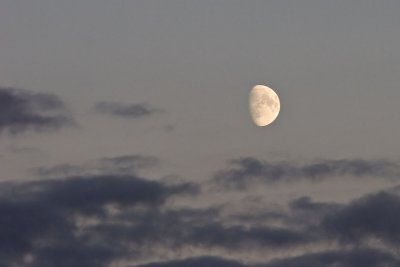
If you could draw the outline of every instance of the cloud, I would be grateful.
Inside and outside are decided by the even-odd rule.
[[[253,246],[259,248],[264,247],[275,248],[290,247],[299,244],[308,243],[310,238],[298,231],[282,228],[261,226],[255,227],[233,226],[226,227],[219,223],[210,223],[189,229],[190,234],[188,239],[190,243],[208,247],[218,247],[230,249],[242,249],[246,247],[248,249]]]
[[[134,154],[136,155],[126,155],[114,157],[105,157],[100,160],[100,164],[105,168],[107,169],[112,168],[117,169],[120,171],[122,171],[134,169],[140,169],[150,167],[157,165],[160,161],[155,157],[149,156],[145,156]]]
[[[379,192],[379,193],[368,195],[351,203],[347,206],[328,216],[323,220],[322,224],[326,231],[334,238],[338,238],[341,242],[348,243],[360,243],[375,239],[385,242],[392,246],[400,244],[400,214],[396,211],[400,210],[400,195],[387,192]]]
[[[160,160],[157,157],[134,154],[130,155],[125,155],[113,157],[104,157],[93,161],[80,164],[61,164],[48,167],[44,166],[38,167],[33,169],[33,173],[38,176],[43,178],[56,177],[79,176],[85,175],[116,174],[130,175],[135,174],[140,170],[158,165]]]
[[[333,203],[331,203],[313,202],[311,198],[304,196],[306,197],[301,197],[294,200],[289,203],[289,208],[290,206],[291,210],[296,211],[307,212],[315,214],[323,213],[327,211],[330,212],[339,208],[341,205]]]
[[[22,265],[25,261],[31,266],[105,266],[118,255],[125,251],[122,243],[117,244],[101,242],[101,238],[107,233],[101,233],[97,236],[90,235],[91,223],[95,222],[95,226],[111,223],[115,217],[110,209],[117,213],[121,209],[139,208],[139,210],[156,210],[166,202],[170,197],[188,194],[192,195],[197,193],[197,188],[190,184],[167,185],[159,182],[149,181],[133,176],[92,176],[90,177],[73,177],[61,180],[45,180],[20,184],[4,183],[0,198],[0,262],[0,266]]]
[[[21,264],[30,256],[29,266],[106,266],[119,258],[138,259],[159,253],[159,248],[181,250],[190,247],[202,249],[239,250],[255,247],[276,248],[289,247],[295,244],[306,242],[303,234],[293,230],[268,226],[246,227],[238,225],[227,226],[221,219],[218,209],[172,208],[164,205],[173,197],[198,196],[199,190],[197,186],[189,183],[167,184],[155,181],[150,181],[134,176],[103,175],[99,176],[71,177],[67,179],[53,180],[43,180],[19,184],[3,183],[0,198],[0,213],[7,216],[0,216],[0,257],[6,265]]]
[[[290,229],[290,224],[299,227],[305,231],[305,233],[313,234],[315,243],[322,243],[326,242],[333,243],[337,242],[342,247],[351,247],[360,248],[360,247],[385,249],[389,252],[400,244],[400,215],[395,211],[400,210],[400,194],[390,188],[389,190],[381,191],[363,196],[346,204],[342,204],[327,202],[314,202],[308,197],[302,197],[289,202],[289,212],[281,216],[283,224]]]
[[[394,178],[400,174],[400,166],[396,163],[382,160],[376,161],[368,161],[359,159],[351,160],[323,160],[318,162],[302,165],[285,162],[280,162],[272,163],[251,157],[246,157],[235,159],[230,162],[231,167],[226,170],[222,170],[216,173],[213,179],[213,182],[226,188],[235,189],[245,189],[251,183],[260,182],[270,184],[278,182],[295,182],[301,180],[307,180],[315,182],[323,180],[330,177],[341,176],[363,177]]]
[[[66,110],[63,102],[56,96],[52,94],[38,93],[20,89],[0,87],[0,132],[7,132],[11,134],[17,134],[25,132],[29,130],[37,131],[52,130],[57,130],[65,126],[73,125],[74,121],[73,120]]]
[[[103,101],[105,102],[100,102],[95,105],[95,110],[101,113],[107,114],[119,117],[126,118],[137,118],[146,117],[154,114],[160,112],[160,110],[153,107],[146,103],[129,103],[111,102]]]
[[[309,238],[301,232],[293,230],[281,228],[264,226],[248,227],[237,225],[228,226],[224,220],[220,221],[221,218],[218,210],[214,209],[207,209],[182,208],[178,209],[146,210],[133,210],[129,212],[125,212],[114,218],[113,223],[105,223],[96,225],[90,229],[90,236],[102,237],[103,242],[112,242],[115,244],[124,244],[129,247],[134,248],[142,253],[147,253],[150,258],[160,254],[167,253],[179,253],[179,251],[193,250],[214,251],[224,251],[228,253],[253,250],[258,251],[263,248],[276,249],[288,248],[293,247],[297,244],[304,244],[310,242]]]

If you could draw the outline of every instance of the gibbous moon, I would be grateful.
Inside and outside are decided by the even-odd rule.
[[[265,126],[271,124],[277,117],[280,111],[280,101],[278,95],[270,88],[266,86],[262,85],[255,85],[251,90],[249,96],[249,108],[252,120],[258,126]]]

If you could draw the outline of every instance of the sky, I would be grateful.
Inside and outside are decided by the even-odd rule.
[[[389,267],[400,266],[400,180],[400,121],[398,101],[400,97],[400,2],[396,0],[371,1],[367,0],[274,0],[270,1],[204,0],[154,0],[140,1],[70,0],[0,0],[0,169],[0,267],[45,267],[49,266],[102,267]],[[274,89],[280,97],[281,109],[278,119],[267,127],[255,127],[248,110],[248,95],[252,86],[262,83]]]

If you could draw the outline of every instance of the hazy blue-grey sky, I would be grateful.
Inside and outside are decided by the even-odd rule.
[[[0,105],[0,129],[0,164],[2,181],[19,182],[30,180],[58,179],[79,175],[94,177],[98,175],[138,174],[155,181],[199,183],[203,193],[195,199],[175,200],[184,206],[205,208],[228,203],[251,203],[236,206],[245,209],[254,204],[259,209],[289,202],[301,197],[310,197],[330,203],[313,203],[309,198],[300,199],[300,204],[327,205],[326,209],[339,209],[331,201],[347,203],[345,209],[353,210],[349,200],[395,185],[398,172],[400,124],[400,15],[400,2],[396,0],[367,1],[287,0],[266,1],[206,0],[124,1],[86,0],[0,0]],[[256,84],[266,84],[277,92],[281,100],[281,114],[274,123],[264,128],[256,127],[251,121],[247,105],[249,89]],[[162,251],[137,259],[115,255],[101,263],[119,261],[132,266],[145,262],[162,260],[161,254],[170,259],[184,258]],[[188,253],[184,245],[182,256],[225,256],[229,254],[229,246],[207,252],[208,240],[203,247]],[[27,250],[25,266],[45,266],[36,250]],[[327,248],[328,240],[304,240],[298,235],[292,245],[316,242],[319,248]],[[219,266],[239,266],[206,257],[201,264],[215,264]],[[285,180],[284,184],[262,186],[262,179]],[[215,183],[242,190],[221,193]],[[288,260],[264,266],[302,266]],[[245,258],[251,263],[264,260],[263,253]],[[306,257],[294,261],[303,264],[309,257],[296,247],[294,254]],[[300,219],[291,214],[281,226]],[[245,251],[237,254],[226,259],[238,260]],[[190,266],[193,262],[176,262],[177,266]],[[59,187],[46,184],[49,191]],[[322,267],[335,264],[321,261]],[[248,188],[242,177],[252,182]],[[256,204],[259,197],[266,206]],[[346,262],[351,266],[366,266]]]

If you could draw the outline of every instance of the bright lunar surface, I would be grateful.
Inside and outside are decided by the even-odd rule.
[[[280,109],[280,103],[278,95],[270,88],[266,86],[262,85],[255,85],[252,89],[249,96],[249,105],[250,113],[254,123],[258,126],[264,126],[268,125],[274,121],[277,117],[279,113]]]

